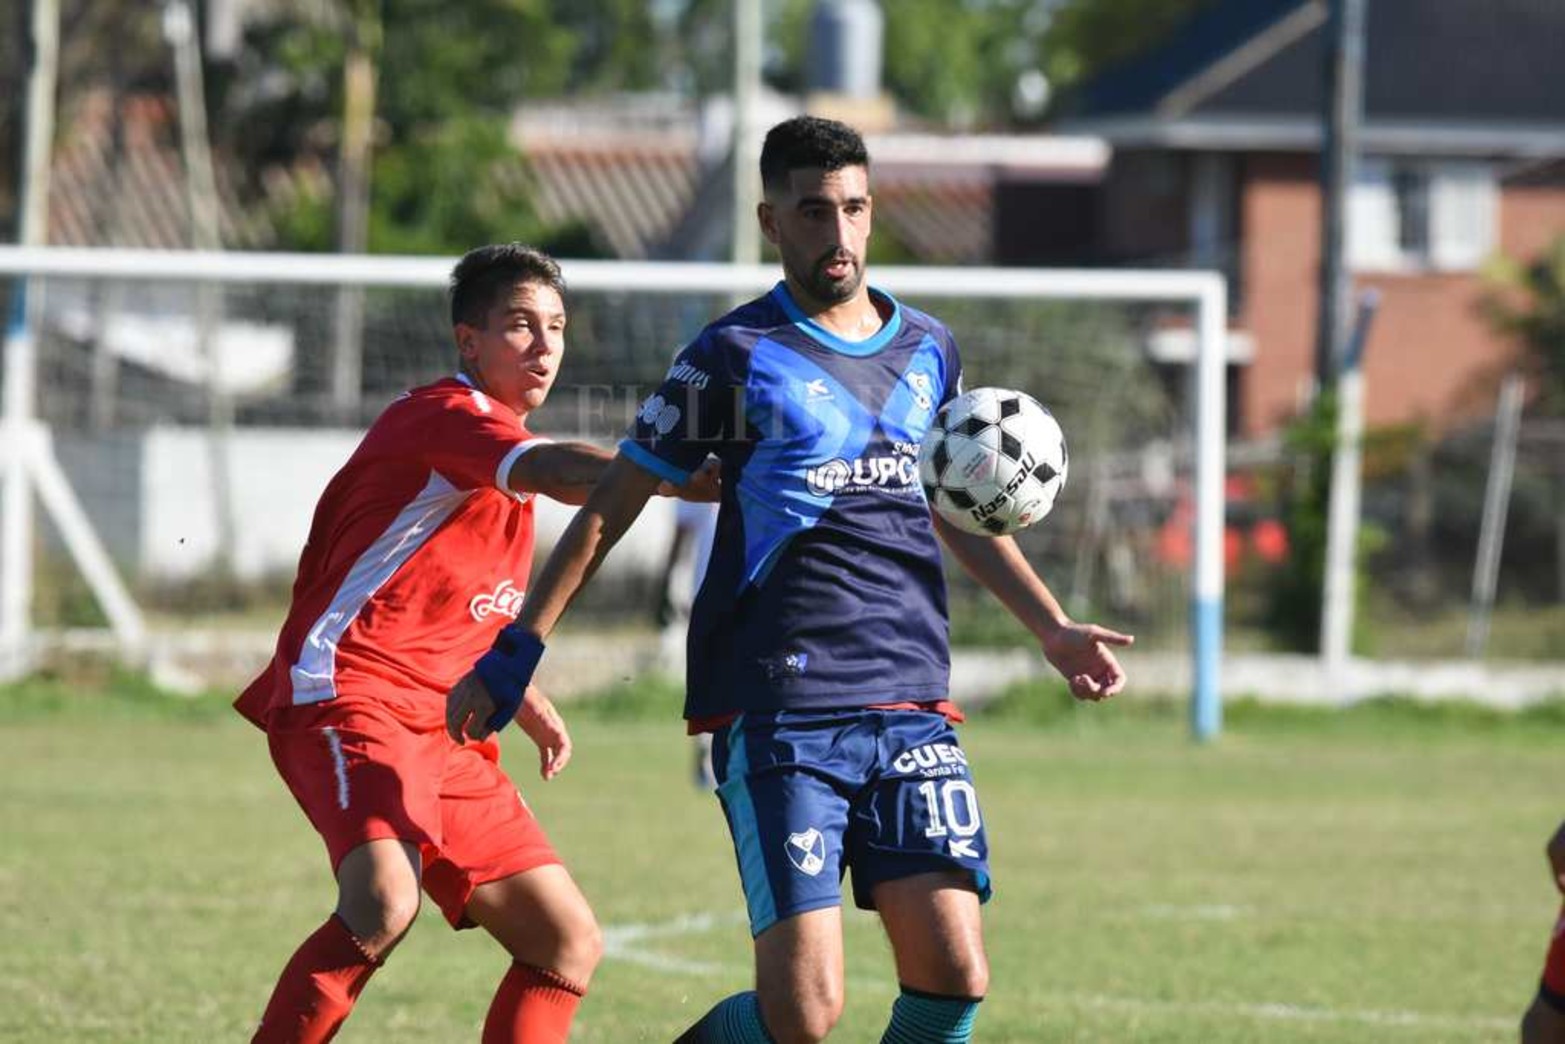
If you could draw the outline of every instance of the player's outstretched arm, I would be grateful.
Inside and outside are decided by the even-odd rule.
[[[517,621],[502,630],[490,652],[451,690],[447,700],[447,729],[454,740],[481,739],[506,724],[521,708],[546,640],[574,597],[589,580],[613,546],[623,536],[660,484],[659,478],[621,456],[614,458],[560,539],[529,591]]]
[[[964,532],[932,513],[935,530],[966,571],[999,599],[1013,615],[1037,637],[1047,659],[1067,680],[1074,698],[1100,701],[1121,692],[1127,678],[1110,647],[1131,645],[1134,637],[1093,624],[1081,624],[1071,620],[1011,537],[979,536]]]
[[[515,492],[540,494],[562,502],[576,505],[583,504],[613,458],[613,452],[582,442],[545,442],[527,450],[512,464],[507,480],[509,487]]]
[[[517,492],[542,494],[563,503],[579,505],[584,503],[615,457],[614,452],[581,442],[550,442],[541,444],[522,454],[511,467],[507,480],[509,487]],[[693,474],[688,482],[679,487],[663,481],[655,491],[660,495],[696,501],[715,501],[721,498],[717,467],[703,467]]]

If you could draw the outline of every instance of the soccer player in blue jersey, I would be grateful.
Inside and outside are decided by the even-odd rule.
[[[1126,678],[1110,647],[1129,644],[1130,636],[1070,620],[1010,539],[967,535],[932,515],[917,480],[916,451],[936,409],[959,392],[962,362],[947,327],[864,282],[872,213],[867,152],[857,132],[836,121],[800,116],[771,128],[762,150],[760,224],[781,255],[785,278],[768,293],[712,323],[680,354],[659,390],[645,402],[617,457],[563,536],[514,624],[449,695],[447,725],[455,737],[481,738],[508,721],[558,619],[662,480],[682,480],[714,453],[722,463],[722,501],[715,546],[690,624],[686,715],[691,732],[712,731],[719,797],[733,838],[754,941],[757,988],[723,999],[679,1040],[691,1042],[791,1042],[823,1040],[843,1008],[842,877],[851,868],[854,901],[880,913],[901,983],[884,1042],[967,1042],[989,980],[979,911],[991,888],[983,820],[969,765],[951,724],[961,716],[949,701],[948,622],[939,540],[1032,631],[1077,698],[1097,701],[1120,692]]]

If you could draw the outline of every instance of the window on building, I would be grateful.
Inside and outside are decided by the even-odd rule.
[[[1354,269],[1368,271],[1473,270],[1481,264],[1496,247],[1498,197],[1492,166],[1479,162],[1367,157],[1361,160],[1350,198],[1349,260]]]
[[[1403,256],[1427,264],[1431,249],[1430,178],[1429,171],[1425,166],[1403,163],[1393,165],[1390,181],[1395,210],[1398,247]]]

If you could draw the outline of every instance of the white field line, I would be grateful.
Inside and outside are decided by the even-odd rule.
[[[1076,993],[1048,993],[1040,996],[1046,1003],[1075,1008],[1175,1016],[1196,1014],[1247,1018],[1263,1022],[1346,1023],[1390,1028],[1508,1030],[1517,1026],[1518,1016],[1423,1013],[1411,1011],[1342,1010],[1277,1002],[1167,1001]],[[666,922],[607,926],[603,930],[604,958],[622,960],[666,973],[703,976],[748,973],[750,967],[733,962],[702,962],[686,960],[640,946],[645,941],[703,934],[714,929],[744,922],[738,913],[725,915],[703,914],[683,916]],[[850,978],[848,985],[853,992],[891,993],[891,983]],[[1225,919],[1239,912],[1227,907],[1179,909],[1181,915]]]
[[[699,914],[682,916],[666,922],[607,926],[602,929],[605,959],[617,959],[671,973],[695,975],[714,975],[736,970],[737,966],[730,963],[719,963],[690,961],[640,946],[643,942],[664,938],[704,934],[716,928],[745,922],[742,914],[734,912],[726,914]]]

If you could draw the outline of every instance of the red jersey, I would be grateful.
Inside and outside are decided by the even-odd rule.
[[[515,460],[542,440],[527,431],[520,415],[457,376],[406,392],[380,415],[347,463],[330,481],[317,506],[273,660],[235,702],[240,713],[264,729],[272,712],[291,707],[372,700],[414,728],[443,728],[445,694],[489,647],[498,631],[518,616],[529,575],[535,539],[531,496],[510,492],[506,479]]]

